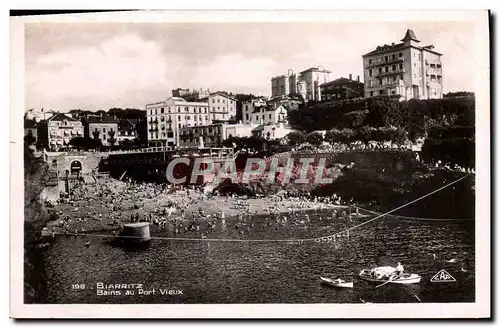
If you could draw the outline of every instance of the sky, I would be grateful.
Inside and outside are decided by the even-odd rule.
[[[381,45],[400,42],[408,28],[413,29],[422,46],[431,44],[442,54],[444,91],[474,91],[474,71],[477,64],[474,57],[474,24],[465,22],[380,22],[338,23],[332,22],[240,23],[25,23],[25,108],[44,108],[65,111],[72,109],[105,110],[114,107],[143,109],[146,104],[164,100],[171,96],[171,90],[177,88],[223,90],[235,93],[250,93],[269,96],[271,91],[271,77],[283,74],[290,68],[297,72],[320,65],[331,71],[330,79],[360,75],[362,80],[362,55]]]

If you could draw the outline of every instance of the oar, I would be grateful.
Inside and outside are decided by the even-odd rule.
[[[393,277],[394,276],[391,276],[388,281],[385,282],[381,284],[376,286],[376,288],[380,287],[392,281]]]

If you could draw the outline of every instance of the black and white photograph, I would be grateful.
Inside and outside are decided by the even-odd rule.
[[[127,12],[11,17],[11,139],[15,141],[11,155],[11,317],[31,317],[286,318],[486,318],[490,316],[490,86],[489,15],[488,11],[319,12],[240,11]]]

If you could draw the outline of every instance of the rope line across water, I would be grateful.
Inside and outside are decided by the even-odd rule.
[[[292,239],[249,239],[205,238],[172,237],[152,237],[149,239],[160,240],[187,241],[200,241],[223,242],[281,242],[300,243],[309,242],[334,241],[336,237],[338,237],[362,226],[386,216],[394,212],[419,201],[453,185],[469,176],[466,175],[437,189],[418,198],[393,209],[387,212],[378,215],[364,222],[338,232],[324,236],[312,238]],[[82,236],[108,238],[117,237],[129,239],[140,239],[143,237],[127,236],[101,235],[99,234],[71,233],[54,233],[59,235]]]

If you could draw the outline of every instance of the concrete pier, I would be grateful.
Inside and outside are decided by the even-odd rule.
[[[132,243],[139,243],[148,242],[151,240],[150,231],[150,222],[138,222],[134,223],[124,224],[123,229],[120,235],[125,242]]]

